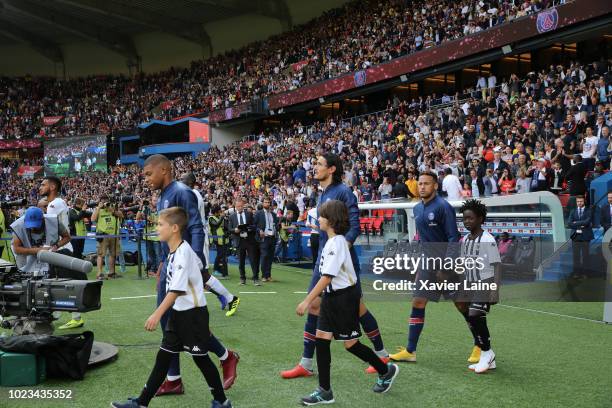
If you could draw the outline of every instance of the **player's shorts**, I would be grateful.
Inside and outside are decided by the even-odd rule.
[[[97,256],[105,256],[107,251],[109,252],[111,257],[116,257],[117,254],[118,238],[112,238],[106,237],[108,238],[102,238],[98,241],[97,248]]]
[[[170,310],[169,317],[163,332],[163,338],[160,348],[171,353],[177,353],[184,351],[192,355],[206,355],[208,351],[207,345],[210,337],[209,322],[209,314],[206,306],[180,311]]]
[[[361,291],[358,285],[353,286],[331,293],[325,293],[322,298],[319,316],[317,326],[317,330],[333,334],[334,339],[344,341],[355,339],[361,337],[361,332],[359,320],[359,310],[361,295]]]
[[[442,290],[434,290],[422,287],[423,283],[425,285],[438,282],[438,279],[435,271],[424,270],[420,269],[417,273],[415,279],[415,289],[413,293],[413,298],[424,298],[430,301],[438,302],[442,296],[443,298],[449,300],[455,300],[458,291]]]
[[[461,291],[459,291],[456,297],[456,302],[469,303],[469,308],[487,313],[490,311],[490,307],[498,302],[499,298],[499,294],[498,290],[494,291],[488,290],[468,290],[464,287]],[[489,279],[485,279],[480,282],[488,284],[495,282],[494,277]],[[469,283],[464,284],[469,286]]]

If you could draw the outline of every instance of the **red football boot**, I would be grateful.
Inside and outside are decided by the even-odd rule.
[[[179,379],[172,381],[165,379],[161,386],[159,388],[155,396],[172,395],[177,395],[184,394],[184,389],[181,377]]]
[[[376,369],[372,366],[370,366],[366,369],[366,373],[369,374],[373,374],[377,373]],[[380,360],[385,364],[386,364],[391,360],[387,357],[380,358]]]
[[[302,365],[298,364],[293,369],[287,370],[281,372],[281,377],[285,379],[290,379],[302,377],[309,377],[313,375],[312,371],[305,368]]]
[[[239,354],[233,351],[228,350],[228,356],[226,360],[221,361],[221,365],[223,373],[223,386],[224,390],[228,390],[234,383],[237,377],[237,366],[240,359]]]

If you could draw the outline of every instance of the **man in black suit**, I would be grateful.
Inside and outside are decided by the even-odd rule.
[[[508,164],[500,157],[502,156],[501,149],[497,146],[494,150],[494,160],[487,164],[487,168],[493,170],[497,175],[497,179],[501,178],[504,169],[509,169]]]
[[[612,192],[608,192],[607,197],[607,203],[601,206],[600,211],[600,223],[603,228],[604,234],[611,227],[612,223]]]
[[[569,194],[572,196],[580,196],[584,197],[586,191],[585,178],[587,173],[586,168],[582,162],[582,157],[578,154],[574,155],[573,164],[570,168],[566,174],[566,179],[568,183],[569,187]]]
[[[245,203],[240,198],[235,201],[235,211],[230,218],[230,230],[232,234],[234,246],[238,249],[239,255],[239,262],[240,284],[246,285],[245,262],[246,256],[248,255],[253,277],[253,282],[255,286],[260,286],[259,275],[259,249],[256,239],[256,231],[254,223],[254,218],[251,212],[244,209]]]
[[[568,220],[568,228],[572,229],[571,237],[572,241],[573,261],[573,277],[583,277],[587,275],[585,268],[588,262],[589,254],[589,247],[590,241],[594,239],[594,235],[592,229],[592,214],[590,209],[585,207],[585,199],[581,196],[577,196],[576,201],[577,207],[571,211]]]
[[[272,282],[271,273],[271,269],[276,243],[276,234],[278,230],[278,216],[271,211],[271,199],[267,197],[263,199],[263,208],[257,211],[255,215],[256,239],[259,244],[260,254],[260,266],[263,282]]]

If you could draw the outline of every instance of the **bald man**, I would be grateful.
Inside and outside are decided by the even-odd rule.
[[[183,238],[192,248],[205,265],[206,261],[203,251],[204,230],[196,196],[189,187],[174,180],[171,161],[162,155],[152,155],[144,163],[143,173],[146,183],[154,190],[161,190],[157,205],[157,212],[172,207],[181,207],[188,213],[188,222]],[[223,370],[223,381],[224,389],[229,389],[236,379],[236,369],[239,359],[238,354],[225,348],[211,332],[208,345],[209,350],[214,352],[220,359]],[[178,353],[171,364],[166,381],[162,385],[156,395],[179,394],[185,393],[181,379]],[[202,271],[203,281],[212,291],[227,299],[229,308],[228,316],[233,315],[239,303],[239,298],[233,295],[214,277],[205,270]],[[161,262],[158,269],[158,275],[159,281],[157,302],[159,306],[165,297],[166,279],[165,261],[169,254],[169,249],[167,243],[162,243],[161,250]],[[168,317],[167,313],[161,318],[161,328],[165,329]]]

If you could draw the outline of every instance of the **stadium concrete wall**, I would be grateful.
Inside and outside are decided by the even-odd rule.
[[[208,50],[198,44],[183,40],[168,33],[150,32],[133,36],[134,45],[142,59],[142,68],[144,72],[157,72],[172,67],[186,67],[194,60],[208,57]],[[217,54],[241,47],[251,42],[261,40],[282,32],[282,24],[278,19],[258,15],[248,14],[206,24],[204,25],[212,40],[214,53]],[[60,45],[65,61],[65,74],[66,78],[100,74],[129,74],[124,57],[95,43],[83,41],[76,41]],[[60,64],[55,64],[25,45],[20,44],[0,45],[0,75],[15,76],[25,75],[63,77],[64,67]],[[286,0],[294,25],[304,23],[328,10],[344,4],[348,0]]]
[[[227,145],[240,140],[251,132],[252,128],[252,124],[248,123],[232,126],[228,127],[221,127],[211,126],[211,144],[220,147]]]

